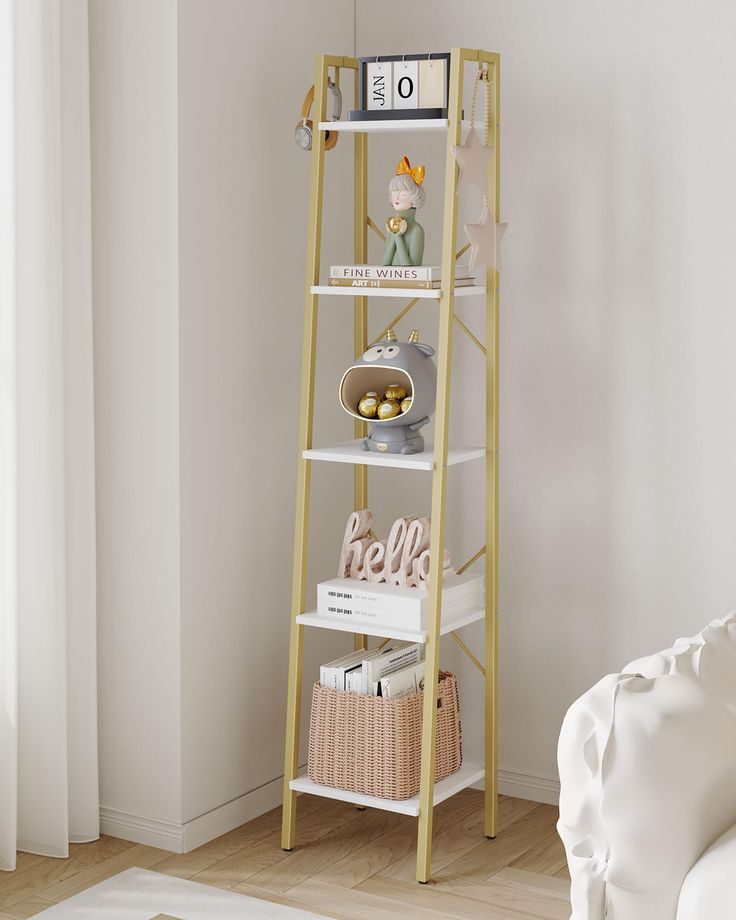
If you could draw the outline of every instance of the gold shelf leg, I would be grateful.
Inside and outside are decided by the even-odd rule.
[[[455,260],[455,244],[457,217],[457,200],[456,193],[457,169],[452,148],[460,143],[464,52],[455,47],[451,53],[448,110],[449,125],[447,135],[444,194],[444,222],[442,248],[442,292],[440,308],[437,362],[438,367],[436,401],[434,460],[432,487],[429,595],[422,734],[422,750],[417,855],[417,881],[426,883],[431,875],[431,859],[435,770],[436,725],[442,594],[442,561],[445,538],[445,506],[453,332]]]
[[[365,264],[367,260],[369,218],[367,212],[367,180],[368,176],[367,163],[367,133],[354,133],[354,260],[356,264]],[[368,297],[357,295],[354,299],[354,355],[360,355],[368,348]],[[359,464],[354,466],[354,510],[362,510],[368,506],[368,469],[366,465]],[[354,438],[363,438],[367,432],[367,423],[356,420],[354,424]],[[367,636],[360,634],[354,634],[354,646],[355,650],[367,648]],[[358,82],[356,74],[355,85],[355,107],[359,109]]]
[[[499,434],[499,317],[500,309],[499,292],[500,280],[498,271],[489,265],[486,280],[487,295],[486,414],[486,548],[485,687],[486,730],[485,735],[485,801],[484,830],[487,838],[495,838],[497,832],[498,810],[498,789],[497,785],[499,704],[498,699],[498,532],[499,458],[498,454]],[[500,219],[500,60],[498,55],[480,52],[479,66],[486,62],[493,88],[493,107],[489,142],[495,149],[489,168],[489,195],[493,218],[497,223]]]
[[[296,826],[296,793],[290,789],[290,782],[298,773],[303,645],[303,627],[296,622],[296,616],[304,611],[307,570],[311,462],[303,458],[303,451],[312,447],[313,415],[318,309],[318,296],[310,293],[311,286],[319,283],[324,172],[325,133],[315,129],[311,157],[305,304],[300,409],[293,572],[284,773],[282,829],[281,846],[290,851],[295,844]],[[316,59],[315,75],[314,124],[325,120],[328,67],[328,56],[320,55]]]

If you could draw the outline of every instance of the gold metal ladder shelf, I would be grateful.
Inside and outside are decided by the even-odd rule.
[[[306,792],[417,816],[417,880],[424,883],[430,879],[433,805],[464,788],[485,779],[485,836],[495,838],[498,818],[497,774],[498,724],[498,479],[499,274],[489,267],[484,286],[454,289],[456,261],[467,247],[456,252],[457,214],[457,169],[452,148],[460,144],[465,64],[470,63],[486,71],[492,90],[493,111],[489,142],[494,147],[489,168],[488,199],[493,218],[499,222],[500,142],[500,55],[482,50],[455,48],[451,50],[447,119],[422,123],[340,123],[339,130],[354,134],[354,261],[366,263],[368,229],[381,233],[367,214],[368,134],[380,131],[445,130],[446,134],[441,278],[447,281],[446,290],[417,292],[392,323],[399,322],[422,297],[439,300],[436,406],[433,449],[421,455],[391,457],[361,451],[359,456],[354,442],[319,449],[312,444],[318,304],[321,295],[353,296],[354,354],[362,354],[368,346],[368,298],[376,296],[406,296],[406,291],[340,289],[319,285],[326,131],[337,127],[326,121],[328,71],[338,83],[341,69],[358,70],[356,58],[321,55],[316,58],[314,116],[321,130],[315,132],[311,157],[306,283],[292,593],[282,835],[282,848],[292,850],[296,841],[297,792]],[[315,613],[305,611],[311,476],[314,459],[354,464],[354,509],[368,507],[368,468],[376,465],[432,471],[430,567],[426,644],[420,792],[405,804],[318,786],[298,773],[304,628],[327,625],[314,621]],[[447,466],[473,459],[485,459],[485,545],[462,569],[485,555],[486,606],[475,619],[485,619],[484,665],[451,628],[443,628],[441,566],[445,536]],[[440,642],[441,634],[450,634],[483,674],[485,693],[485,766],[464,763],[460,772],[437,784],[434,780],[436,720]],[[484,447],[450,448],[448,434],[454,327],[459,327],[482,351],[485,369],[486,433]],[[455,297],[485,296],[485,346],[455,313]],[[365,436],[365,422],[355,421],[354,438]],[[355,648],[367,647],[366,633],[355,634]]]

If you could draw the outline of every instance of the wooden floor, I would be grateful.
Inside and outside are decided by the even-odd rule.
[[[568,920],[570,914],[565,856],[555,829],[557,808],[502,796],[499,833],[494,841],[483,838],[482,793],[468,789],[438,806],[434,813],[433,882],[422,886],[415,882],[416,819],[376,810],[359,811],[349,804],[303,795],[298,802],[298,846],[289,854],[280,849],[280,807],[187,854],[177,855],[105,836],[95,843],[72,845],[70,859],[63,860],[20,854],[16,872],[0,874],[0,920],[23,920],[133,865],[293,906],[343,920]]]

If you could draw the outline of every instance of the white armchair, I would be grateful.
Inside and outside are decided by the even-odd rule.
[[[736,614],[732,614],[659,654],[633,662],[620,674],[606,676],[571,707],[562,725],[558,753],[561,786],[559,831],[566,848],[571,877],[572,920],[732,920],[736,915]]]

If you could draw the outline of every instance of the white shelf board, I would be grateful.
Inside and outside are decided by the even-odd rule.
[[[361,806],[375,808],[417,817],[420,811],[418,794],[406,800],[396,801],[325,786],[314,782],[304,775],[290,782],[290,788],[295,791],[302,792],[352,803]],[[483,779],[485,771],[482,765],[471,763],[463,763],[459,771],[434,785],[434,806]]]
[[[413,642],[426,642],[426,635],[424,631],[393,628],[386,623],[362,623],[350,621],[344,621],[332,616],[321,615],[316,611],[310,611],[296,616],[296,621],[301,625],[386,638],[398,639]]]
[[[361,450],[361,440],[359,439],[331,446],[307,450],[302,453],[305,459],[363,465],[432,471],[434,466],[434,453],[432,449],[418,453],[406,455]],[[485,458],[486,452],[485,447],[459,447],[448,449],[447,467],[473,460]]]
[[[388,638],[425,643],[427,638],[426,630],[414,630],[395,627],[386,622],[350,620],[344,620],[334,616],[320,614],[316,611],[309,611],[296,617],[297,622],[301,625],[384,638]],[[484,618],[485,608],[477,608],[456,619],[441,623],[440,634],[443,635]]]
[[[411,131],[446,131],[449,123],[447,119],[398,119],[388,120],[358,121],[352,121],[344,120],[319,122],[319,129],[325,131],[335,131],[349,133],[373,133]]]
[[[325,121],[319,123],[319,130],[352,133],[368,133],[440,131],[446,131],[449,124],[448,119],[387,119],[385,120],[355,120]],[[470,120],[463,120],[461,129],[466,130],[470,128]],[[477,131],[486,126],[476,119],[475,124]]]
[[[310,289],[311,294],[345,296],[354,297],[358,296],[385,297],[405,297],[411,299],[420,298],[440,300],[442,293],[441,289],[407,288],[387,288],[353,287],[322,285],[313,285]],[[481,295],[486,295],[486,285],[468,285],[454,288],[454,297],[463,297]]]

